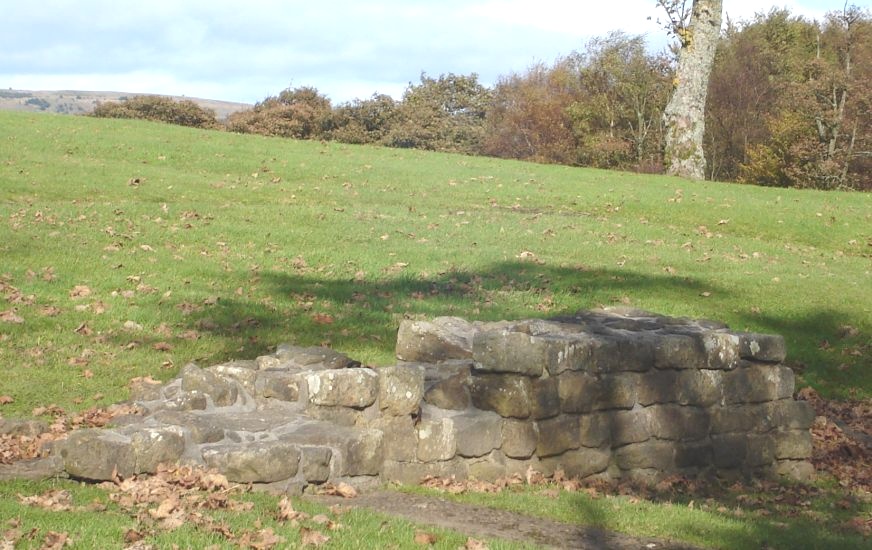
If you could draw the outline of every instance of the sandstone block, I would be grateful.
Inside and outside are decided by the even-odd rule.
[[[448,418],[421,420],[417,427],[418,436],[417,451],[417,457],[419,461],[424,462],[446,461],[454,457],[457,453],[457,439],[453,420]]]
[[[468,479],[468,465],[464,459],[456,458],[448,461],[423,463],[417,462],[399,462],[391,460],[386,460],[381,473],[383,481],[391,481],[408,485],[417,485],[426,477],[431,476],[445,478]]]
[[[501,416],[508,418],[528,418],[531,413],[531,398],[532,390],[530,378],[524,376],[516,375],[483,374],[470,377],[470,396],[473,404],[477,409],[494,411]]]
[[[416,460],[417,455],[418,435],[411,416],[402,417],[394,416],[382,416],[374,421],[371,427],[381,431],[386,435],[383,439],[384,455],[386,460],[409,462]]]
[[[534,419],[539,420],[553,417],[557,415],[561,412],[561,402],[559,392],[558,378],[548,377],[550,378],[539,378],[531,380],[531,414]]]
[[[680,443],[675,446],[675,466],[680,469],[685,468],[704,468],[713,465],[713,454],[711,442],[706,441],[698,443]]]
[[[535,454],[541,458],[556,455],[568,450],[580,448],[580,434],[578,417],[573,415],[562,415],[555,418],[544,420],[537,422],[539,436]]]
[[[674,405],[656,405],[650,407],[651,417],[651,434],[656,438],[676,441],[699,440],[709,435],[710,422],[709,413],[703,408]]]
[[[217,365],[204,369],[211,372],[226,380],[232,380],[236,382],[250,393],[254,393],[257,371],[251,368],[247,368],[234,362],[226,365]]]
[[[93,429],[86,429],[72,431],[66,439],[58,443],[57,449],[64,462],[64,468],[71,477],[102,481],[112,480],[114,472],[123,477],[128,477],[136,473],[135,457],[129,438],[111,430]]]
[[[397,358],[403,361],[434,363],[450,359],[472,358],[472,335],[475,329],[471,324],[462,319],[451,317],[440,317],[429,322],[405,320],[401,322],[397,336],[396,351]]]
[[[451,410],[464,410],[469,406],[470,402],[468,387],[468,382],[470,377],[468,371],[453,375],[443,379],[438,380],[429,385],[423,396],[425,402],[442,409]]]
[[[678,372],[674,370],[656,370],[642,375],[638,378],[637,393],[637,400],[640,405],[647,406],[654,404],[663,404],[676,402],[678,397],[677,386],[678,388]]]
[[[593,409],[598,410],[627,409],[633,408],[637,400],[637,392],[639,375],[634,373],[620,373],[601,377],[599,385],[599,390],[594,400]]]
[[[476,371],[495,373],[511,373],[534,377],[541,376],[549,360],[549,340],[535,337],[525,333],[508,330],[482,331],[476,333],[473,339],[473,357]]]
[[[188,364],[181,370],[181,389],[185,392],[193,392],[210,397],[215,405],[219,407],[229,406],[235,403],[238,395],[238,387],[236,383],[226,379],[208,370],[201,369],[193,364]]]
[[[22,419],[0,418],[0,434],[6,435],[31,437],[34,438],[49,431],[49,425],[43,421],[31,419]]]
[[[502,441],[501,450],[508,457],[518,459],[525,459],[532,456],[536,448],[538,441],[538,431],[535,423],[526,421],[505,419],[502,428]]]
[[[493,451],[481,457],[467,459],[468,478],[477,480],[493,482],[498,479],[506,476],[506,469],[505,458],[500,451]]]
[[[612,412],[608,414],[612,443],[613,446],[620,446],[632,443],[638,443],[646,441],[651,438],[651,415],[650,408],[639,408],[641,409],[616,411]]]
[[[285,371],[261,370],[263,371],[255,371],[256,376],[254,384],[254,394],[259,397],[275,399],[291,402],[296,402],[300,397],[301,374]]]
[[[612,452],[607,448],[583,448],[575,450],[570,450],[556,456],[542,458],[540,468],[544,471],[549,471],[552,475],[555,470],[562,469],[570,477],[583,478],[606,471],[608,468]]]
[[[600,382],[597,378],[584,372],[565,372],[557,377],[559,398],[562,411],[568,413],[586,413],[592,411],[602,389]]]
[[[407,415],[417,412],[420,406],[423,395],[424,383],[424,373],[423,368],[416,366],[393,366],[378,369],[379,381],[379,406],[383,413],[396,416]]]
[[[770,431],[775,426],[771,408],[768,403],[737,405],[729,405],[710,408],[711,418],[711,432],[715,434],[726,433],[764,433]]]
[[[706,355],[706,359],[705,368],[719,370],[730,370],[739,366],[740,356],[740,339],[737,335],[726,332],[711,331],[700,334],[698,337],[701,342]]]
[[[745,363],[739,368],[724,375],[724,398],[727,403],[756,403],[791,398],[795,383],[793,371],[785,366]]]
[[[775,448],[776,440],[772,437],[768,435],[746,434],[747,448],[747,454],[743,466],[753,468],[771,465],[775,459]]]
[[[298,445],[285,441],[260,441],[242,445],[231,445],[225,444],[205,446],[202,450],[202,457],[208,467],[213,468],[226,476],[228,480],[240,483],[270,483],[294,477],[298,471],[301,453]]]
[[[322,483],[328,480],[331,472],[330,463],[332,455],[332,451],[329,447],[319,446],[304,446],[300,447],[300,459],[299,474],[307,481],[313,483]]]
[[[707,355],[701,341],[689,335],[679,334],[663,334],[656,342],[653,347],[654,359],[654,366],[659,369],[694,369],[705,368],[707,361]]]
[[[807,481],[815,478],[815,468],[810,462],[801,460],[780,460],[776,462],[775,470],[776,474],[791,479],[799,481]]]
[[[673,443],[654,440],[626,445],[615,450],[615,457],[618,467],[623,470],[644,469],[652,468],[661,471],[665,471],[674,467],[675,459],[674,455],[675,447]]]
[[[611,428],[608,413],[596,413],[583,415],[579,417],[579,426],[580,442],[583,447],[596,448],[607,446],[611,441]]]
[[[463,414],[452,417],[455,433],[457,454],[464,457],[480,457],[490,453],[501,446],[503,418],[495,413],[474,411],[476,412]]]
[[[185,411],[160,411],[154,414],[153,418],[163,425],[176,426],[187,431],[192,442],[196,444],[213,443],[220,441],[225,437],[224,427],[211,416]]]
[[[716,370],[686,370],[678,373],[676,390],[678,404],[685,405],[707,407],[719,403],[723,399],[722,390],[722,381],[724,374]]]
[[[305,375],[310,403],[323,406],[335,406],[359,408],[366,408],[374,403],[378,393],[378,375],[374,370],[367,368],[352,368],[348,369],[335,369],[313,372]]]
[[[805,460],[812,456],[812,440],[809,430],[789,430],[775,434],[775,447],[774,452],[775,458],[782,459]]]
[[[287,344],[282,344],[277,347],[275,355],[280,361],[279,366],[283,368],[311,370],[318,370],[341,369],[359,365],[359,363],[350,359],[347,355],[325,347],[303,347]],[[275,368],[276,364],[272,363],[268,365],[264,364],[261,368]]]
[[[642,333],[618,333],[607,337],[598,334],[598,343],[591,347],[591,371],[599,373],[612,373],[629,371],[634,372],[644,372],[649,370],[654,366],[655,348],[655,341]]]
[[[773,425],[778,428],[795,430],[806,430],[811,427],[817,414],[811,404],[806,401],[798,401],[791,399],[784,399],[776,401],[767,404],[772,420]]]
[[[714,465],[718,468],[729,469],[743,467],[748,451],[748,440],[746,435],[742,434],[722,434],[711,436]]]
[[[786,345],[783,336],[779,335],[746,333],[739,333],[739,354],[742,359],[753,360],[765,362],[781,363],[786,357]]]
[[[299,445],[326,446],[331,448],[333,452],[331,464],[333,469],[332,476],[369,476],[378,474],[384,457],[383,450],[383,442],[384,434],[379,430],[338,426],[322,421],[311,421],[294,427],[293,430],[283,434],[279,439]]]
[[[141,401],[153,401],[163,398],[162,391],[165,385],[160,382],[142,379],[131,381],[130,388],[129,399],[134,402]]]
[[[136,473],[155,473],[159,464],[173,464],[179,461],[185,449],[185,443],[182,429],[173,427],[163,427],[161,428],[140,428],[128,434],[134,458]]]

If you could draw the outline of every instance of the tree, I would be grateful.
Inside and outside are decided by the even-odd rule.
[[[669,28],[679,41],[678,64],[675,77],[675,88],[664,113],[664,121],[666,126],[665,155],[667,170],[670,174],[696,179],[704,179],[706,164],[704,152],[705,107],[709,80],[719,37],[722,14],[722,0],[693,0],[689,17],[686,8],[687,0],[657,0],[669,17]]]
[[[322,137],[329,126],[331,114],[331,104],[329,99],[311,86],[284,90],[276,97],[269,97],[259,103],[251,110],[234,113],[228,120],[228,126],[231,131],[302,139],[317,139]]]

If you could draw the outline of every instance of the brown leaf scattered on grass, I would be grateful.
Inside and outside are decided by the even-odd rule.
[[[84,285],[76,285],[69,293],[69,297],[73,299],[77,299],[86,297],[92,294],[92,290],[88,286]]]
[[[43,306],[39,308],[38,312],[42,315],[49,317],[53,317],[59,315],[62,311],[61,309],[55,306]]]
[[[488,546],[484,542],[470,537],[467,540],[463,548],[466,550],[488,550]]]
[[[18,499],[20,503],[29,506],[36,507],[52,511],[69,511],[72,507],[72,496],[70,492],[66,490],[60,490],[54,489],[38,495],[26,496],[19,495]]]
[[[161,351],[168,352],[173,350],[173,346],[170,344],[166,342],[158,342],[154,344],[153,343],[152,348],[157,351]]]
[[[250,548],[254,550],[268,550],[273,548],[280,543],[284,542],[284,538],[277,536],[271,528],[266,528],[253,533],[245,533],[238,542],[238,546],[242,548]]]
[[[434,534],[423,531],[416,531],[414,538],[414,543],[421,545],[432,545],[436,543],[438,539]]]
[[[8,395],[0,395],[0,405],[2,405],[14,403],[15,399]]]
[[[15,308],[0,312],[0,321],[9,323],[18,324],[24,323],[25,319],[17,314],[17,310]]]
[[[287,521],[301,521],[309,518],[309,514],[294,509],[291,501],[287,496],[283,496],[279,503],[278,521],[282,522]]]
[[[75,333],[85,336],[91,335],[94,331],[88,326],[87,322],[81,322],[74,330]]]
[[[327,543],[330,539],[330,537],[316,530],[309,529],[305,527],[300,527],[301,542],[301,546],[312,546],[319,547]]]
[[[354,498],[358,496],[358,493],[356,489],[350,485],[344,482],[341,482],[335,485],[331,483],[326,483],[318,490],[318,494],[334,496],[340,496],[344,498]]]
[[[334,317],[328,314],[320,313],[314,313],[312,316],[312,320],[317,324],[331,324],[335,321]]]
[[[40,550],[59,550],[67,546],[73,546],[73,540],[69,538],[68,534],[64,532],[60,532],[48,531],[43,540]]]

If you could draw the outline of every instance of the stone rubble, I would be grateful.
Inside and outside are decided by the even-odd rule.
[[[404,321],[398,330],[397,365],[370,369],[334,350],[282,345],[271,355],[202,368],[188,364],[177,378],[163,385],[141,381],[132,388],[130,398],[142,414],[118,418],[112,428],[78,430],[53,445],[41,468],[91,481],[155,472],[159,464],[176,462],[213,468],[232,481],[297,493],[312,485],[344,481],[363,488],[386,482],[417,483],[426,475],[491,480],[532,468],[548,476],[561,468],[568,476],[622,478],[653,482],[672,473],[740,477],[780,475],[802,479],[812,476],[810,430],[815,415],[808,403],[793,400],[794,372],[781,364],[786,354],[781,336],[732,332],[722,323],[666,317],[642,311],[618,308],[588,311],[557,319],[486,323],[443,317],[427,321]]]

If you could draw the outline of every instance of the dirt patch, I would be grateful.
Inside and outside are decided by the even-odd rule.
[[[531,543],[547,548],[567,548],[583,550],[635,550],[647,548],[656,550],[669,549],[693,549],[699,547],[653,538],[639,538],[595,528],[573,525],[475,505],[454,502],[439,497],[415,495],[386,491],[380,491],[361,495],[352,499],[323,496],[310,497],[314,501],[329,505],[340,504],[346,507],[363,508],[388,515],[405,518],[416,523],[436,526],[454,530],[471,536]]]

